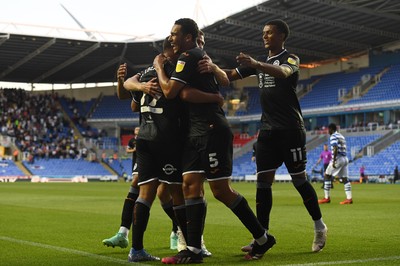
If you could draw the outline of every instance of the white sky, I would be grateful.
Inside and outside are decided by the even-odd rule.
[[[168,35],[175,21],[180,18],[187,17],[194,19],[198,24],[202,28],[224,18],[265,1],[259,0],[0,0],[0,32],[6,33],[29,34],[43,36],[79,39],[89,39],[81,29],[77,22],[63,9],[62,5],[88,30],[102,33],[96,35],[96,40],[121,41],[131,39],[138,41],[144,41],[161,40]],[[42,84],[9,83],[0,81],[0,87],[18,87],[29,90],[34,86],[36,90],[45,89],[43,90],[70,88],[68,84]],[[101,86],[101,84],[74,84],[73,87],[79,88],[86,87]]]
[[[202,28],[228,16],[264,1],[256,0],[151,0],[147,1],[139,0],[66,0],[0,0],[0,32],[7,32],[25,34],[43,35],[47,36],[79,38],[87,38],[83,32],[79,32],[79,37],[75,31],[57,30],[50,30],[46,28],[25,26],[20,24],[28,24],[80,30],[79,26],[67,12],[62,8],[61,3],[87,29],[93,31],[119,33],[110,35],[102,35],[103,39],[114,40],[121,40],[135,38],[139,41],[158,40],[167,36],[175,20],[188,16],[196,21],[201,29]]]

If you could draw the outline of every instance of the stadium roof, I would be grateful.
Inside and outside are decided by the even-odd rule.
[[[241,51],[255,56],[265,53],[261,32],[266,21],[273,19],[284,19],[291,27],[291,33],[285,47],[300,57],[302,64],[310,64],[363,54],[375,49],[380,49],[400,41],[400,3],[395,0],[270,0],[230,16],[202,29],[206,35],[206,50],[216,63],[223,67],[231,68],[236,66],[235,56]],[[154,56],[160,51],[162,40],[154,42],[113,42],[90,40],[82,40],[14,34],[3,32],[0,36],[0,81],[59,84],[57,83],[93,83],[114,81],[118,65],[123,62],[129,63],[129,74],[133,74],[152,63]]]

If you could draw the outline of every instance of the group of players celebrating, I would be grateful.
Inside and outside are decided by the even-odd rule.
[[[164,41],[162,54],[156,56],[152,66],[132,77],[126,79],[127,64],[121,65],[117,74],[119,99],[132,98],[132,108],[140,111],[140,129],[136,139],[137,167],[130,191],[124,205],[123,216],[129,217],[115,237],[103,240],[104,245],[126,247],[130,224],[132,222],[132,247],[127,258],[131,262],[160,260],[146,251],[143,245],[143,238],[149,219],[152,203],[158,193],[164,210],[181,232],[186,244],[176,255],[160,259],[164,264],[178,264],[201,263],[204,257],[211,255],[201,243],[206,213],[203,183],[207,180],[214,197],[230,208],[254,238],[250,245],[242,246],[246,260],[259,260],[276,242],[275,237],[269,234],[269,218],[272,205],[272,186],[276,169],[284,162],[292,178],[293,184],[303,199],[304,204],[314,223],[315,236],[312,245],[312,252],[319,252],[326,244],[327,228],[323,221],[315,190],[306,179],[305,169],[306,165],[305,132],[302,114],[295,92],[299,75],[299,58],[285,50],[284,44],[289,34],[289,26],[282,20],[268,21],[264,27],[262,36],[269,55],[255,59],[241,52],[236,58],[238,63],[237,69],[220,69],[203,50],[204,36],[193,19],[183,18],[175,21],[169,36]],[[245,198],[230,185],[232,171],[233,135],[222,108],[223,98],[219,92],[220,86],[227,86],[230,81],[243,78],[257,74],[262,110],[260,133],[257,140],[256,157],[257,169],[256,216]]]

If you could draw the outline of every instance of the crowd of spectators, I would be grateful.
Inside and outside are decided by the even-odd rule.
[[[86,115],[89,111],[90,106],[85,106],[85,104],[79,101],[74,98],[67,98],[63,96],[62,100],[66,102],[68,113],[73,123],[77,126],[80,131],[81,135],[85,138],[100,139],[107,136],[106,132],[96,128],[91,127],[87,121]]]
[[[28,160],[32,163],[35,159],[44,158],[79,158],[87,156],[87,150],[83,148],[79,150],[77,140],[71,127],[70,127],[67,119],[65,119],[58,103],[58,97],[56,93],[33,94],[21,89],[0,89],[0,114],[1,134],[9,136],[15,139],[15,143]]]

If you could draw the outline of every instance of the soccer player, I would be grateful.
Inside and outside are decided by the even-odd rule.
[[[130,262],[159,260],[159,258],[151,255],[144,250],[143,237],[148,223],[151,206],[154,200],[159,182],[167,183],[172,197],[174,213],[168,213],[172,220],[176,216],[176,222],[186,236],[186,215],[182,189],[181,160],[181,149],[182,137],[186,132],[184,127],[185,123],[183,105],[179,97],[169,100],[159,91],[156,79],[157,75],[152,65],[140,74],[139,81],[136,75],[126,80],[124,86],[127,90],[135,89],[145,81],[148,90],[153,94],[140,92],[134,94],[134,99],[140,106],[140,129],[137,141],[137,156],[139,179],[138,185],[140,186],[139,196],[135,203],[132,239],[132,246],[128,258]],[[175,55],[169,42],[165,39],[163,47],[163,69],[170,74],[175,68],[174,59]],[[194,90],[184,97],[197,101],[211,101],[220,104],[222,96],[214,94],[206,94],[200,91]]]
[[[268,55],[260,57],[257,60],[246,54],[240,53],[236,58],[240,66],[235,69],[225,70],[230,80],[235,80],[257,74],[259,87],[262,111],[261,120],[261,126],[257,141],[256,152],[257,178],[256,203],[257,216],[264,229],[269,230],[270,213],[272,206],[272,187],[276,170],[284,163],[292,179],[293,184],[301,196],[304,204],[314,223],[315,236],[312,245],[312,252],[319,252],[325,245],[327,232],[327,228],[323,221],[315,190],[306,178],[306,134],[301,110],[296,94],[296,88],[299,76],[299,58],[295,55],[288,52],[284,47],[285,42],[289,35],[289,28],[286,22],[279,20],[273,20],[266,23],[263,29],[262,36],[264,41],[264,45],[268,50]],[[252,244],[241,249],[246,252],[252,249]]]
[[[352,204],[352,194],[351,183],[348,178],[348,163],[346,141],[344,136],[338,132],[336,124],[332,123],[328,125],[330,137],[330,142],[332,154],[332,158],[325,172],[324,189],[324,198],[318,201],[321,204],[330,203],[330,192],[332,180],[333,177],[337,176],[344,185],[345,195],[346,193],[346,199],[339,204]]]
[[[106,246],[111,246],[113,247],[118,246],[122,248],[126,248],[129,244],[128,237],[132,222],[133,214],[133,210],[135,202],[139,194],[138,177],[136,159],[136,139],[139,131],[139,127],[135,127],[134,132],[134,137],[129,141],[127,149],[126,148],[127,153],[132,153],[132,179],[130,189],[127,196],[124,201],[121,217],[121,224],[118,232],[113,236],[107,239],[105,239],[101,242]],[[119,68],[117,72],[117,94],[120,99],[124,99],[131,98],[131,94],[127,93],[123,88],[123,84],[126,74],[126,64],[122,64]],[[137,112],[138,110],[137,105],[132,99],[131,106],[132,111]]]
[[[249,260],[261,258],[266,251],[275,244],[274,236],[267,236],[265,231],[260,224],[249,206],[245,198],[231,188],[230,183],[232,167],[233,136],[223,111],[219,105],[211,103],[205,104],[191,103],[187,103],[190,124],[189,133],[184,145],[183,168],[183,190],[185,199],[187,223],[187,249],[181,251],[175,256],[163,258],[162,262],[166,264],[201,263],[203,259],[201,252],[201,239],[203,218],[205,213],[205,204],[201,188],[206,177],[208,181],[214,197],[230,208],[252,234],[255,239],[253,250],[244,257]],[[208,73],[202,74],[197,70],[198,62],[205,56],[205,52],[197,46],[196,40],[199,30],[196,22],[191,19],[185,18],[176,21],[172,28],[169,38],[175,54],[179,55],[178,61],[175,70],[169,79],[163,67],[164,60],[161,55],[157,56],[153,63],[157,72],[160,85],[164,94],[168,99],[172,99],[181,93],[185,93],[187,85],[206,92],[219,94],[219,87],[214,74]]]
[[[134,137],[129,141],[127,149],[126,148],[127,153],[132,153],[132,179],[130,189],[128,194],[124,202],[121,217],[121,224],[118,232],[113,237],[106,239],[102,241],[104,245],[113,247],[118,246],[122,248],[126,248],[129,244],[128,238],[130,229],[132,224],[133,214],[136,199],[139,195],[138,176],[137,166],[136,159],[136,139],[138,135],[140,127],[135,127],[134,132]],[[168,190],[166,184],[160,184],[157,190],[157,195],[160,200],[163,209],[168,215],[173,211],[172,199]],[[137,111],[136,103],[132,104],[132,111]],[[176,225],[175,220],[173,220],[173,225]]]
[[[126,149],[126,153],[131,154],[132,154],[132,178],[131,178],[133,181],[133,177],[136,173],[137,175],[136,166],[137,166],[136,161],[136,139],[139,132],[140,127],[135,127],[133,134],[134,134],[132,138],[129,140],[128,145]]]
[[[134,137],[130,140],[126,151],[132,154],[132,180],[130,189],[123,205],[121,217],[121,224],[118,232],[113,236],[102,241],[104,245],[113,247],[118,246],[125,249],[129,244],[128,237],[132,222],[133,216],[133,211],[135,204],[135,202],[139,195],[138,176],[136,158],[136,140],[140,128],[136,127],[134,131]],[[173,212],[172,199],[166,186],[163,184],[157,188],[157,195],[160,200],[163,209],[168,215]],[[119,99],[127,99],[132,97],[131,93],[124,89],[123,85],[126,74],[126,64],[121,64],[117,72],[117,79],[118,83],[117,88],[117,94]],[[132,98],[131,105],[132,112],[139,112],[139,106]],[[174,219],[172,224],[175,224]]]

